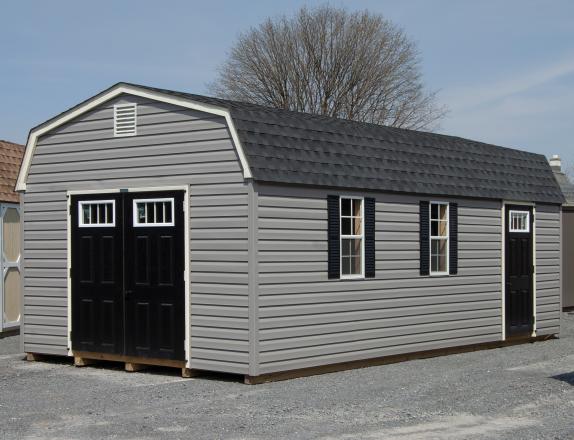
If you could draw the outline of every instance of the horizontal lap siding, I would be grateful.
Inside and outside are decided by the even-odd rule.
[[[560,253],[561,249],[560,242],[560,207],[551,205],[536,205],[536,247],[537,251],[536,262],[536,323],[537,335],[559,334],[561,309],[560,305],[561,283]]]
[[[25,350],[42,353],[67,354],[67,291],[66,190],[151,187],[190,185],[190,245],[191,325],[192,367],[244,373],[248,366],[247,317],[247,190],[236,154],[223,118],[138,98],[120,98],[82,116],[42,137],[39,141],[29,174],[27,191],[24,196],[25,286],[23,330]],[[113,103],[123,101],[138,102],[138,136],[113,138]]]
[[[410,196],[376,195],[376,278],[361,280],[328,280],[327,275],[327,195],[335,192],[312,190],[283,189],[268,186],[260,188],[258,213],[259,279],[259,347],[260,373],[266,373],[438,348],[501,340],[501,234],[500,203],[459,200],[459,275],[450,277],[420,277],[419,272],[419,198]]]

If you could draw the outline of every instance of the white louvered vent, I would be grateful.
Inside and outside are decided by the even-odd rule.
[[[114,136],[136,136],[137,116],[137,104],[123,104],[114,106]]]

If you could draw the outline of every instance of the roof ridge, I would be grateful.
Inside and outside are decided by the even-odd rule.
[[[247,106],[256,108],[262,111],[272,111],[277,113],[291,115],[295,117],[299,117],[303,116],[325,121],[330,122],[339,122],[377,129],[385,129],[402,134],[416,134],[434,137],[439,137],[459,142],[470,142],[476,145],[508,151],[519,152],[525,154],[546,157],[542,154],[523,150],[518,148],[508,147],[458,136],[435,132],[398,127],[368,122],[359,121],[331,116],[274,107],[254,103],[192,93],[179,91],[168,89],[152,87],[134,83],[120,83],[131,86],[143,88],[160,92],[183,95],[189,99],[204,99],[222,102],[237,106]]]

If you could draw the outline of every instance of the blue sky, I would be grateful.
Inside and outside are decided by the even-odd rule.
[[[212,80],[239,32],[259,23],[268,16],[289,14],[302,5],[324,4],[313,1],[276,2],[272,1],[146,1],[23,1],[4,3],[0,31],[0,138],[24,143],[30,128],[118,81],[125,81],[197,93],[206,93],[206,84]],[[560,154],[569,166],[574,166],[574,140],[570,136],[574,123],[574,2],[567,0],[539,1],[535,0],[477,1],[446,0],[330,1],[332,5],[381,13],[405,30],[421,50],[424,79],[429,88],[439,90],[438,100],[451,109],[441,126],[441,132],[546,154]]]

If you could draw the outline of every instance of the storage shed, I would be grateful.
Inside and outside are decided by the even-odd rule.
[[[251,383],[282,373],[305,374],[318,367],[344,368],[410,354],[547,337],[560,334],[560,217],[563,195],[544,156],[459,138],[323,117],[124,83],[119,83],[31,130],[17,189],[23,192],[24,232],[24,305],[23,348],[33,359],[39,354],[74,356],[81,365],[95,358],[181,367],[186,375],[197,369],[241,374]]]
[[[574,310],[574,186],[562,169],[562,161],[558,155],[554,155],[549,162],[566,201],[562,204],[562,263],[564,268],[563,272],[562,287],[562,306],[563,310]]]
[[[18,331],[20,324],[21,277],[20,272],[21,257],[20,259],[21,239],[20,212],[19,195],[14,188],[24,153],[24,146],[0,139],[0,336],[11,334]]]

